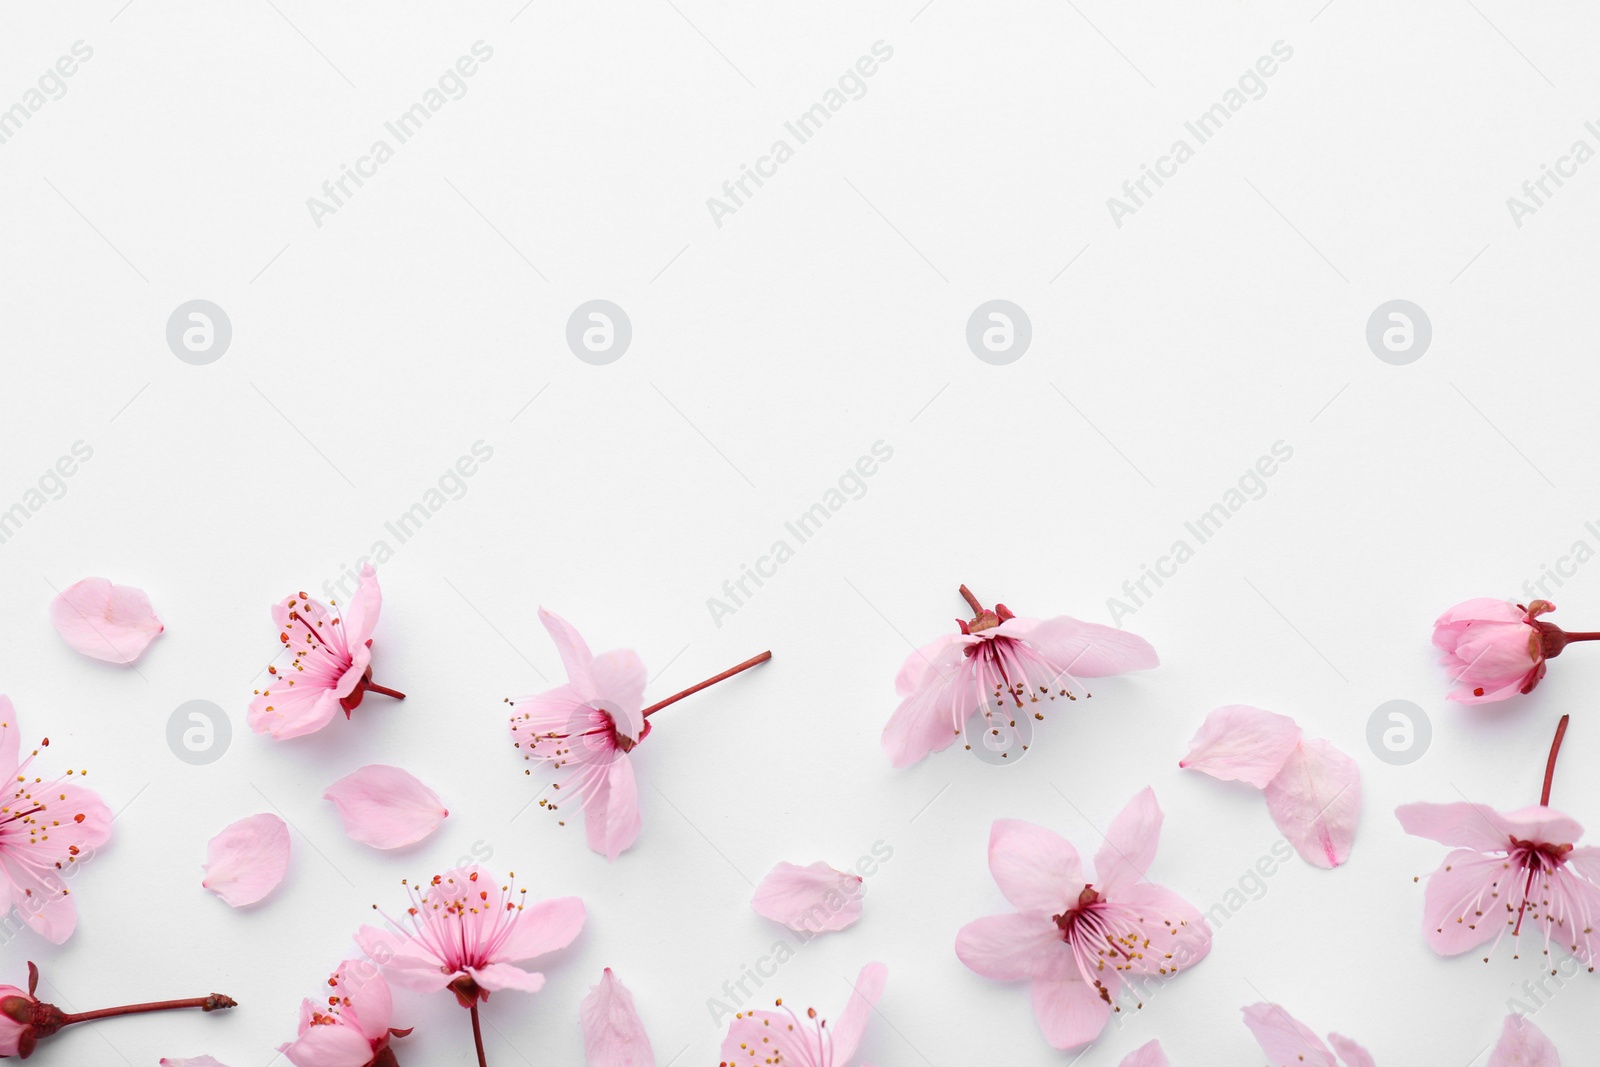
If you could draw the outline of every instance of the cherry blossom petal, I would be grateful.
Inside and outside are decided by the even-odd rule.
[[[160,1067],[227,1067],[219,1061],[208,1055],[199,1057],[178,1059],[164,1058],[159,1061]]]
[[[509,960],[528,960],[566,947],[574,941],[583,928],[586,918],[586,907],[579,897],[562,897],[524,905],[513,928],[503,941],[499,953],[501,958]]]
[[[543,988],[546,980],[543,974],[524,970],[510,963],[493,963],[485,966],[468,968],[468,972],[475,982],[485,990],[493,992],[506,989],[534,993]]]
[[[210,840],[203,870],[207,873],[202,885],[234,908],[259,902],[278,885],[286,874],[290,851],[289,833],[286,824],[275,814],[263,813],[244,818],[227,827]]]
[[[1500,895],[1500,882],[1509,870],[1504,856],[1486,855],[1471,849],[1460,849],[1450,853],[1440,868],[1429,877],[1424,899],[1423,930],[1425,941],[1440,955],[1457,955],[1496,937],[1506,919],[1505,904]]]
[[[252,700],[247,713],[247,723],[254,732],[269,735],[276,740],[286,740],[311,734],[325,727],[341,711],[340,696],[334,689],[310,685],[293,685],[286,679],[274,678],[266,691]]]
[[[1016,913],[1007,913],[978,919],[965,925],[959,932],[955,944],[956,954],[963,964],[982,977],[1003,981],[1040,978],[1059,980],[1078,975],[1070,948],[1062,939],[1061,932],[1052,922]]]
[[[1376,1062],[1367,1050],[1349,1039],[1335,1033],[1330,1033],[1327,1039],[1347,1067],[1376,1067]]]
[[[357,592],[345,606],[339,620],[339,625],[347,645],[352,650],[362,645],[373,636],[381,612],[382,596],[377,580],[374,567],[369,563],[363,567]]]
[[[1223,780],[1244,781],[1258,788],[1265,788],[1278,773],[1303,735],[1293,718],[1245,705],[1228,705],[1210,712],[1191,742],[1189,752],[1179,763],[1180,768],[1194,769]]]
[[[618,751],[607,766],[593,771],[601,778],[583,801],[586,841],[591,849],[613,861],[636,841],[642,822],[636,778],[629,757]]]
[[[1271,1062],[1270,1067],[1338,1067],[1334,1055],[1314,1032],[1290,1016],[1276,1004],[1259,1003],[1243,1009],[1244,1021]]]
[[[21,733],[13,703],[8,696],[0,693],[0,776],[7,780],[15,778],[20,761]]]
[[[887,978],[887,968],[881,962],[864,965],[853,985],[853,991],[842,1013],[830,1028],[832,1032],[833,1063],[841,1066],[849,1064],[858,1048],[876,1004],[884,992]]]
[[[382,966],[387,979],[411,991],[430,992],[442,989],[454,976],[444,971],[441,960],[437,957],[422,951],[414,940],[400,935],[395,931],[362,925],[354,936],[355,941],[367,956]]]
[[[1278,827],[1303,858],[1317,867],[1334,868],[1348,860],[1361,810],[1361,788],[1359,768],[1355,761],[1324,740],[1313,740],[1300,742],[1265,790],[1268,807]]]
[[[1513,1014],[1507,1016],[1504,1022],[1501,1036],[1485,1067],[1560,1067],[1560,1058],[1553,1044],[1533,1023],[1521,1016]]]
[[[1108,972],[1105,979],[1106,999],[1097,987],[1076,977],[1062,981],[1034,980],[1031,986],[1032,1003],[1036,1019],[1045,1038],[1055,1048],[1065,1050],[1086,1044],[1098,1038],[1110,1016],[1111,1008],[1106,998],[1114,997],[1121,984],[1115,974]]]
[[[1436,621],[1434,626],[1439,627],[1454,623],[1464,623],[1482,621],[1521,622],[1526,616],[1526,610],[1509,601],[1500,598],[1482,597],[1468,600],[1450,607]]]
[[[376,964],[369,960],[348,959],[341,962],[336,971],[340,994],[348,1002],[341,1012],[347,1024],[353,1022],[361,1033],[370,1040],[376,1041],[389,1031],[393,1012],[392,993]]]
[[[1077,678],[1106,677],[1136,670],[1150,669],[1159,666],[1159,657],[1148,641],[1134,634],[1105,625],[1081,621],[1067,616],[1060,616],[1041,621],[1014,619],[1001,626],[1002,632],[1012,632],[1034,645],[1059,672]],[[1020,629],[1006,630],[1016,623],[1025,623]]]
[[[1556,810],[1545,806],[1537,805],[1503,814],[1501,818],[1509,834],[1520,839],[1556,844],[1573,844],[1583,835],[1583,828],[1579,823]]]
[[[991,873],[1003,894],[1023,914],[1046,919],[1065,913],[1076,904],[1085,884],[1079,857],[1073,846],[1054,832],[1020,820],[997,820],[992,826],[988,854]]]
[[[1395,813],[1405,832],[1411,835],[1426,838],[1451,847],[1469,848],[1478,851],[1505,851],[1509,846],[1509,827],[1499,813],[1486,805],[1463,802],[1441,803],[1419,802],[1400,806]]]
[[[954,705],[957,698],[958,667],[952,666],[948,675],[928,678],[923,688],[904,697],[887,722],[881,736],[881,744],[895,768],[908,767],[932,753],[946,750],[957,738]],[[963,711],[963,722],[976,707]]]
[[[1119,1067],[1171,1067],[1158,1040],[1152,1040],[1132,1053],[1122,1061]]]
[[[589,697],[594,706],[611,714],[619,733],[636,741],[643,730],[644,720],[641,711],[648,674],[643,662],[633,650],[620,649],[603,653],[595,657],[589,666],[590,684]]]
[[[1209,925],[1196,907],[1170,889],[1148,883],[1140,883],[1124,888],[1118,897],[1103,904],[1118,946],[1126,950],[1119,965],[1130,973],[1170,976],[1199,962],[1210,952],[1213,936]]]
[[[296,1067],[366,1067],[373,1059],[371,1041],[351,1027],[339,1025],[314,1025],[305,1030],[294,1042],[280,1046],[279,1051]]]
[[[818,860],[805,868],[786,862],[779,862],[760,883],[752,900],[752,907],[760,915],[798,931],[822,932],[842,930],[859,920],[863,912],[862,877],[839,871]]]
[[[163,632],[164,626],[156,616],[144,591],[133,587],[114,585],[104,577],[90,577],[75,583],[52,600],[49,613],[55,628],[67,644],[82,655],[111,663],[130,664],[138,660],[155,637]]]
[[[629,991],[615,976],[610,968],[605,968],[600,981],[580,1005],[580,1022],[584,1037],[585,1056],[589,1067],[654,1067],[655,1061],[652,1048]]]
[[[1104,896],[1113,897],[1143,878],[1155,857],[1158,847],[1163,814],[1150,787],[1146,787],[1116,816],[1095,856],[1095,887]]]
[[[337,805],[347,836],[354,840],[378,849],[400,848],[421,841],[436,830],[448,813],[437,794],[404,769],[373,763],[334,782],[322,796]]]
[[[563,618],[541,607],[539,611],[539,617],[555,644],[567,673],[569,682],[583,692],[589,689],[589,665],[593,657],[581,634]]]
[[[903,663],[896,679],[897,696],[905,697],[923,687],[929,679],[945,672],[948,668],[959,664],[966,646],[981,639],[972,636],[946,633],[911,653]]]
[[[42,870],[7,857],[0,863],[9,884],[9,904],[28,925],[52,944],[63,944],[74,932],[77,919],[75,903],[60,875],[52,868]]]

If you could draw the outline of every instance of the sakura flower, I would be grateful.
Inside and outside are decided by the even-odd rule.
[[[1163,816],[1152,790],[1146,787],[1117,815],[1095,857],[1095,877],[1090,882],[1072,845],[1048,829],[1017,820],[999,820],[992,825],[988,862],[997,886],[1018,911],[979,919],[959,931],[955,952],[966,966],[983,977],[1003,981],[1030,980],[1035,1016],[1048,1043],[1061,1050],[1094,1042],[1108,1021],[1125,975],[1170,977],[1205,958],[1211,946],[1212,932],[1198,910],[1172,891],[1142,880],[1156,853]]]
[[[629,755],[651,732],[650,716],[674,702],[772,658],[766,651],[728,670],[646,708],[641,708],[647,673],[637,653],[624,649],[593,655],[581,635],[564,619],[542,608],[538,615],[555,643],[569,678],[565,685],[534,695],[508,701],[516,710],[510,721],[513,744],[527,759],[553,769],[558,776],[552,787],[558,798],[538,801],[548,811],[559,811],[569,796],[583,808],[588,847],[612,861],[635,842],[641,826],[637,782]]]
[[[589,1067],[654,1067],[655,1062],[651,1045],[635,1007],[631,994],[615,976],[610,968],[605,968],[600,983],[593,987],[580,1006],[580,1021],[584,1035],[585,1057]]]
[[[0,794],[0,871],[5,877],[5,885],[0,887],[0,906],[14,911],[33,929],[52,943],[61,944],[73,933],[77,919],[75,904],[65,881],[84,852],[102,846],[110,839],[112,814],[97,794],[69,780],[83,777],[87,772],[68,770],[65,775],[48,779],[31,773],[39,748],[22,758],[20,751],[20,729],[11,700],[0,694],[0,779],[12,782],[8,795]],[[46,737],[39,747],[50,745]]]
[[[1572,633],[1538,617],[1555,610],[1555,605],[1545,600],[1533,600],[1527,606],[1493,598],[1476,598],[1451,607],[1434,624],[1433,642],[1444,654],[1442,659],[1457,683],[1447,698],[1466,704],[1490,703],[1532,691],[1546,674],[1548,660],[1560,654],[1568,643],[1600,640],[1600,632]]]
[[[752,900],[753,909],[762,916],[798,932],[818,933],[845,929],[860,919],[863,912],[863,878],[856,874],[839,871],[819,861],[804,867],[785,862],[778,863],[760,883]]]
[[[1245,1023],[1270,1059],[1270,1067],[1338,1067],[1339,1062],[1348,1067],[1376,1067],[1376,1061],[1366,1049],[1350,1039],[1331,1033],[1326,1044],[1311,1030],[1275,1004],[1259,1003],[1242,1009]],[[1511,1015],[1504,1020],[1501,1036],[1484,1067],[1560,1067],[1560,1059],[1553,1045],[1537,1027],[1521,1016]]]
[[[1014,737],[1018,713],[1042,720],[1043,714],[1034,706],[1057,699],[1076,700],[1079,692],[1090,695],[1079,679],[1112,675],[1158,666],[1155,650],[1142,638],[1113,628],[1061,616],[1045,620],[1016,617],[1003,603],[987,610],[964,585],[959,590],[976,615],[970,620],[957,620],[959,633],[943,635],[914,652],[903,664],[896,681],[897,693],[903,698],[883,730],[882,744],[895,767],[905,767],[950,746],[972,717],[982,712],[985,730]]]
[[[1541,931],[1546,955],[1554,943],[1593,970],[1600,955],[1600,935],[1594,928],[1595,915],[1600,915],[1600,848],[1576,845],[1583,832],[1580,824],[1548,806],[1555,763],[1568,721],[1563,716],[1551,748],[1540,805],[1503,814],[1485,805],[1464,802],[1408,804],[1395,810],[1404,831],[1455,848],[1429,879],[1425,895],[1423,930],[1425,940],[1439,955],[1456,956],[1509,933],[1519,939],[1525,922]]]
[[[302,1002],[297,1039],[277,1049],[296,1067],[398,1067],[398,1061],[390,1045],[391,1038],[407,1036],[412,1030],[391,1028],[392,998],[388,984],[372,962],[364,960],[344,960],[328,980],[329,991],[322,1002],[307,999]]]
[[[796,1067],[851,1067],[867,1025],[886,984],[887,970],[882,963],[869,963],[860,971],[847,1004],[832,1026],[811,1007],[799,1014],[777,999],[775,1007],[779,1010],[740,1012],[732,1023],[721,1047],[721,1067],[763,1067],[780,1064]]]
[[[371,641],[381,610],[381,595],[374,568],[368,563],[361,572],[358,590],[342,615],[336,611],[336,601],[325,604],[302,593],[288,595],[271,609],[281,642],[292,660],[285,666],[269,665],[270,680],[251,702],[247,719],[253,731],[281,740],[303,736],[324,728],[341,709],[348,719],[368,691],[403,700],[405,694],[372,682]]]
[[[478,1015],[478,1004],[499,989],[536,992],[544,986],[545,976],[514,965],[568,946],[582,929],[586,914],[582,901],[574,896],[524,904],[526,889],[514,889],[514,882],[502,885],[489,870],[475,864],[434,876],[423,890],[407,885],[410,902],[404,923],[384,916],[391,929],[363,926],[356,935],[357,943],[394,984],[420,992],[450,990],[471,1015],[481,1063],[483,1057]]]
[[[67,644],[80,654],[111,663],[130,664],[138,660],[151,642],[164,631],[164,626],[156,616],[144,591],[133,587],[115,585],[103,577],[90,577],[75,583],[55,597],[50,606],[52,624]]]
[[[27,990],[0,984],[0,1058],[15,1056],[21,1059],[30,1058],[40,1040],[54,1035],[66,1026],[122,1016],[185,1009],[198,1009],[206,1013],[236,1007],[236,1002],[224,995],[214,993],[204,997],[143,1003],[72,1013],[64,1012],[55,1005],[38,1000],[36,994],[39,978],[38,967],[28,962],[29,981]],[[206,1067],[216,1062],[209,1057],[202,1057],[197,1060],[160,1061],[179,1067],[184,1064]]]

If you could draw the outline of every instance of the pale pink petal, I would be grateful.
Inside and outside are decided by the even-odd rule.
[[[961,651],[968,644],[974,643],[979,639],[972,636],[946,633],[911,653],[903,663],[896,679],[897,696],[905,697],[922,688],[930,678],[938,675],[948,666],[958,663]]]
[[[1122,1061],[1119,1067],[1171,1067],[1158,1040],[1152,1040],[1132,1053]]]
[[[1061,980],[1078,973],[1070,947],[1063,941],[1060,930],[1050,920],[1014,913],[1008,913],[978,919],[965,925],[959,932],[955,944],[956,954],[963,964],[982,977],[1003,981],[1039,978]]]
[[[1600,846],[1578,846],[1567,854],[1567,865],[1589,882],[1600,885]]]
[[[567,947],[580,934],[586,919],[586,907],[578,897],[562,897],[524,905],[513,928],[502,943],[499,953],[501,959],[515,961],[527,960]]]
[[[596,770],[602,777],[583,802],[586,840],[591,849],[613,861],[636,841],[642,823],[637,783],[629,756],[618,752],[607,766]]]
[[[1355,761],[1324,740],[1309,740],[1298,745],[1265,790],[1266,801],[1275,823],[1304,859],[1318,867],[1333,868],[1347,861],[1354,840],[1361,807],[1361,788],[1359,768]]]
[[[0,777],[7,779],[14,778],[20,762],[21,732],[13,704],[8,696],[0,693]]]
[[[8,884],[10,905],[27,925],[53,944],[63,944],[74,932],[77,918],[74,900],[61,876],[51,867],[44,870],[9,857],[0,860]]]
[[[545,983],[545,975],[535,972],[529,972],[508,963],[493,963],[485,966],[469,968],[467,973],[486,991],[511,990],[533,993],[542,989]]]
[[[1478,851],[1506,851],[1510,848],[1509,828],[1499,813],[1486,805],[1468,803],[1463,801],[1442,804],[1421,802],[1399,806],[1395,813],[1405,832],[1411,835],[1426,838],[1448,846],[1474,849]]]
[[[724,1067],[771,1067],[793,1063],[799,1065],[814,1064],[822,1061],[822,1052],[817,1032],[809,1027],[794,1027],[792,1018],[782,1009],[775,1011],[742,1011],[730,1025],[721,1047],[721,1060]]]
[[[1347,1038],[1332,1032],[1328,1037],[1329,1042],[1347,1067],[1377,1067],[1374,1059],[1366,1049]]]
[[[1270,1067],[1337,1067],[1334,1055],[1314,1032],[1290,1016],[1279,1005],[1259,1003],[1243,1009],[1245,1023],[1270,1061]]]
[[[1106,990],[1104,999],[1100,990],[1079,978],[1056,981],[1038,979],[1031,984],[1031,997],[1036,1020],[1047,1041],[1055,1048],[1064,1050],[1074,1048],[1095,1040],[1103,1030],[1111,1012],[1107,998],[1114,998],[1120,986],[1120,980],[1108,969],[1103,980]]]
[[[86,656],[111,663],[130,664],[139,659],[153,639],[164,631],[164,626],[155,615],[145,592],[138,588],[114,585],[105,578],[91,577],[77,582],[55,597],[50,606],[51,619],[57,631],[70,647]]]
[[[538,613],[541,621],[549,633],[556,646],[568,675],[568,681],[581,691],[587,691],[589,686],[589,664],[593,657],[581,634],[563,618],[541,607]]]
[[[1583,828],[1576,821],[1556,810],[1545,806],[1536,805],[1507,813],[1501,816],[1510,834],[1520,839],[1556,844],[1573,844],[1583,835]]]
[[[1501,889],[1510,890],[1499,883],[1508,871],[1504,857],[1483,854],[1471,849],[1460,849],[1450,853],[1440,868],[1429,877],[1424,900],[1423,929],[1425,941],[1440,955],[1456,955],[1469,950],[1495,937],[1506,925],[1506,906],[1500,896]]]
[[[904,697],[892,714],[881,735],[881,744],[895,768],[906,768],[933,753],[947,749],[961,734],[955,727],[954,705],[957,698],[958,667],[951,667],[949,675],[928,678],[924,687]],[[963,712],[963,720],[976,708]]]
[[[614,975],[610,968],[605,968],[599,982],[580,1005],[580,1022],[584,1037],[585,1056],[589,1067],[654,1067],[655,1061],[652,1048],[629,991]]]
[[[382,598],[374,567],[369,563],[362,568],[357,593],[345,606],[338,622],[347,645],[352,651],[372,638],[380,615]]]
[[[884,992],[887,978],[887,968],[881,963],[873,962],[863,967],[854,983],[851,995],[842,1013],[830,1026],[832,1033],[833,1063],[842,1066],[850,1063],[859,1046],[876,1004]]]
[[[389,980],[407,989],[420,992],[429,992],[442,989],[454,976],[443,972],[440,959],[420,949],[415,940],[402,937],[392,930],[362,925],[353,938],[364,953],[381,967]]]
[[[1120,941],[1132,934],[1141,949],[1119,964],[1124,971],[1169,977],[1199,962],[1210,952],[1213,936],[1209,925],[1196,907],[1170,889],[1145,882],[1126,887],[1117,897],[1103,904],[1109,924]]]
[[[334,782],[322,795],[337,806],[347,835],[354,840],[379,849],[399,848],[421,841],[436,830],[448,813],[437,794],[404,769],[373,763]]]
[[[1526,611],[1510,601],[1499,598],[1484,597],[1471,599],[1453,606],[1445,611],[1435,622],[1435,627],[1455,623],[1483,621],[1520,622],[1526,617]]]
[[[377,1040],[389,1031],[393,1013],[392,994],[388,984],[373,961],[360,959],[348,959],[341,962],[337,970],[339,994],[349,1002],[341,1011],[346,1023],[354,1022],[357,1029],[370,1040]]]
[[[1163,816],[1152,789],[1147,786],[1116,816],[1095,856],[1095,886],[1103,896],[1114,897],[1125,888],[1144,878],[1156,855]]]
[[[1159,657],[1150,643],[1135,634],[1100,624],[1081,621],[1067,616],[1060,616],[1041,621],[1014,619],[1002,625],[1002,631],[1019,634],[1043,654],[1055,670],[1079,678],[1106,677],[1136,670],[1150,669],[1159,665]],[[1019,630],[1014,623],[1025,623]]]
[[[1548,1038],[1531,1022],[1519,1015],[1508,1015],[1504,1022],[1501,1036],[1485,1067],[1560,1067],[1561,1061],[1557,1051]]]
[[[1072,845],[1054,832],[1020,820],[997,820],[992,827],[988,853],[991,873],[1003,894],[1022,914],[1049,919],[1076,906],[1085,884],[1078,854]]]
[[[294,685],[279,676],[269,680],[268,689],[253,699],[248,709],[247,723],[255,733],[269,735],[276,740],[286,740],[310,734],[326,726],[341,710],[339,695],[333,689],[309,685]]]
[[[159,1061],[160,1067],[227,1067],[224,1064],[210,1056],[201,1056],[199,1057],[175,1059],[169,1058],[164,1058]]]
[[[280,883],[287,870],[290,851],[289,833],[284,821],[275,814],[264,813],[247,817],[232,824],[211,839],[208,845],[203,887],[216,894],[232,907],[246,906],[260,901]]]
[[[1189,753],[1179,762],[1180,768],[1194,769],[1223,780],[1239,780],[1263,789],[1276,776],[1301,738],[1301,730],[1292,718],[1245,705],[1230,705],[1215,709],[1209,714],[1190,743]]]
[[[586,695],[591,705],[611,714],[618,733],[636,742],[644,728],[644,719],[641,713],[643,693],[648,677],[643,661],[631,650],[622,649],[603,653],[593,659],[590,665],[590,688]]]
[[[315,1025],[306,1030],[293,1042],[280,1046],[279,1051],[296,1067],[365,1067],[373,1058],[371,1042],[354,1028],[337,1025]]]
[[[780,861],[759,884],[751,904],[757,913],[796,931],[824,932],[842,930],[859,920],[863,911],[862,877],[836,870],[820,860],[804,867]]]

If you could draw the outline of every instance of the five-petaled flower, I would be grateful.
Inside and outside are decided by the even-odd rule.
[[[323,1003],[308,998],[302,1002],[297,1040],[281,1045],[278,1050],[296,1067],[398,1067],[398,1061],[390,1044],[391,1038],[407,1036],[412,1030],[392,1028],[392,995],[386,980],[371,961],[353,959],[343,961],[326,982],[329,990]]]

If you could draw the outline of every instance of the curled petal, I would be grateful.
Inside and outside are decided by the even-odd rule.
[[[586,1060],[590,1067],[654,1067],[655,1061],[650,1042],[635,1007],[631,993],[615,976],[610,968],[605,968],[599,982],[580,1005],[580,1023],[583,1031]]]
[[[164,631],[164,626],[156,616],[144,591],[133,587],[115,585],[105,578],[91,577],[77,582],[58,595],[50,605],[51,618],[55,628],[68,645],[80,654],[111,663],[130,664],[139,659],[153,639]]]
[[[1503,1025],[1502,1034],[1485,1067],[1560,1067],[1560,1058],[1553,1044],[1533,1023],[1518,1015],[1507,1015]]]
[[[821,932],[842,930],[859,920],[863,911],[862,877],[837,870],[819,861],[804,867],[785,862],[777,863],[757,888],[751,904],[756,912],[795,931]]]
[[[881,963],[874,962],[864,966],[853,984],[852,994],[832,1030],[833,1063],[841,1065],[851,1063],[877,1004],[884,991],[887,979],[887,968]]]
[[[287,825],[276,814],[264,813],[247,817],[232,824],[211,839],[208,845],[203,887],[216,894],[232,907],[246,906],[260,901],[281,882],[287,870],[290,848]]]
[[[344,607],[339,624],[347,644],[352,649],[363,644],[373,636],[381,610],[382,597],[373,566],[369,563],[363,567],[357,592],[350,602]]]
[[[437,794],[408,772],[388,765],[374,764],[362,768],[333,783],[322,796],[337,806],[347,834],[352,839],[379,849],[399,848],[419,842],[436,830],[448,813]]]
[[[1245,1023],[1269,1058],[1271,1067],[1337,1067],[1334,1055],[1314,1032],[1293,1018],[1278,1005],[1266,1003],[1257,1003],[1243,1009]]]
[[[1263,789],[1277,774],[1301,738],[1301,730],[1292,718],[1246,705],[1230,705],[1214,709],[1207,717],[1191,742],[1189,752],[1180,762],[1180,768],[1194,769],[1220,779],[1242,781]]]
[[[1361,807],[1361,788],[1359,768],[1355,761],[1323,739],[1299,743],[1265,791],[1268,808],[1279,829],[1307,862],[1323,868],[1336,868],[1348,859],[1355,835]]]

